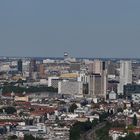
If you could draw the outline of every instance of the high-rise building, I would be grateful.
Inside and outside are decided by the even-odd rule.
[[[52,83],[53,80],[57,81],[59,81],[59,77],[48,77],[48,87],[53,87],[53,81]],[[57,88],[58,86],[58,82],[57,83]]]
[[[45,65],[43,64],[39,64],[39,67],[38,65],[39,68],[38,70],[39,74],[40,79],[41,78],[45,78]]]
[[[91,62],[88,64],[88,69],[89,73],[101,74],[102,72],[102,61],[98,60],[95,60]]]
[[[30,69],[32,72],[36,72],[37,70],[36,60],[34,59],[33,58],[30,62]]]
[[[108,67],[107,65],[108,69],[107,67],[108,73],[110,75],[115,75],[116,73],[116,66],[115,62],[111,61],[108,61]]]
[[[22,72],[22,60],[20,58],[17,63],[18,71],[19,72],[23,73]]]
[[[101,94],[101,79],[102,79],[100,74],[92,74],[90,75],[89,76],[89,91],[88,89],[89,93],[89,96],[93,98],[94,97],[100,96]]]
[[[35,72],[37,72],[37,68],[36,61],[35,59],[31,59],[29,67],[29,76],[32,80],[32,78]]]
[[[119,94],[123,94],[124,90],[124,85],[131,84],[132,82],[132,66],[131,61],[120,61],[120,80],[118,86],[118,92]]]
[[[99,67],[97,67],[96,72],[99,72],[97,73],[93,73],[89,75],[88,83],[89,85],[89,91],[88,89],[89,93],[89,96],[92,97],[102,97],[106,98],[107,82],[107,73],[106,69],[105,62],[103,62],[99,61],[101,62],[101,66],[99,65],[98,65]],[[98,68],[100,67],[100,69]]]
[[[105,99],[106,98],[107,88],[107,74],[106,63],[104,62],[102,62],[102,71],[101,76],[102,78],[101,83],[102,95]]]

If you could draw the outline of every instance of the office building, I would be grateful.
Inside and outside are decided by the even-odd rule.
[[[101,73],[102,71],[101,76],[102,79],[101,80],[101,85],[102,93],[101,93],[104,98],[106,98],[107,88],[107,76],[106,63],[104,62],[102,62],[102,69]]]
[[[50,87],[57,86],[58,88],[58,82],[52,82],[54,81],[58,81],[59,79],[59,77],[48,77],[48,87]]]
[[[112,61],[108,61],[108,66],[107,67],[108,71],[108,75],[115,75],[116,73],[116,63]]]
[[[78,96],[83,96],[83,83],[82,82],[72,81],[68,81],[64,80],[66,81],[62,81],[58,83],[58,93],[61,94],[67,95]]]
[[[140,85],[134,84],[126,84],[128,85],[124,85],[124,94],[127,96],[131,96],[133,94],[140,94]]]
[[[124,85],[131,84],[132,82],[132,68],[131,61],[120,61],[120,77],[118,87],[118,94],[123,94],[124,92]]]
[[[101,75],[99,74],[93,74],[89,75],[89,95],[92,99],[93,98],[101,95]]]
[[[88,83],[88,75],[84,73],[80,73],[77,79],[77,81],[85,83],[85,84]]]
[[[48,77],[48,87],[58,88],[58,84],[61,80],[62,82],[62,79],[58,77]]]
[[[22,72],[22,66],[23,68],[22,64],[22,60],[20,58],[17,63],[18,71],[19,72],[23,73]]]
[[[37,70],[36,60],[35,59],[31,59],[30,64],[30,71],[32,72],[36,72]]]
[[[39,64],[38,69],[39,74],[39,78],[43,79],[44,78],[46,77],[45,72],[45,65],[43,64]]]
[[[29,75],[30,79],[33,79],[34,75],[34,73],[38,72],[37,71],[36,59],[35,61],[35,59],[31,59],[29,66]]]
[[[93,73],[88,76],[89,92],[89,96],[93,98],[94,97],[102,97],[106,98],[107,82],[107,73],[105,65],[105,62],[102,62],[100,68],[102,68],[102,70],[100,70],[97,66],[96,72],[99,72],[97,73]]]
[[[91,75],[91,73],[100,74],[102,73],[102,61],[98,60],[95,60],[91,62],[88,64],[88,71]]]

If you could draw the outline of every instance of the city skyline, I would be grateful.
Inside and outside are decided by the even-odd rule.
[[[0,28],[1,32],[0,33],[0,56],[28,56],[51,57],[62,57],[64,51],[69,52],[70,56],[74,57],[103,58],[139,58],[140,44],[139,38],[140,32],[140,21],[139,17],[140,9],[140,0],[130,1],[131,0],[125,1],[109,1],[111,0],[97,2],[97,1],[73,1],[38,1],[34,0],[28,1],[16,1],[0,1],[0,19],[1,17]]]
[[[140,140],[140,47],[140,20],[139,16],[140,10],[140,0],[119,0],[115,1],[109,0],[87,0],[89,1],[81,0],[26,0],[22,1],[16,0],[5,0],[0,2],[0,140],[16,140],[20,139],[25,140],[89,140],[95,139],[96,140]]]

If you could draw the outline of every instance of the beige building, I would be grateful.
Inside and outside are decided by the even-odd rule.
[[[89,73],[101,74],[102,72],[102,61],[98,60],[95,60],[91,62],[88,64],[88,67]]]
[[[99,74],[92,74],[90,75],[89,76],[89,96],[93,98],[94,97],[102,95],[101,94],[101,75]]]
[[[105,65],[105,62],[100,63],[102,64],[102,66],[98,65],[97,66],[96,68],[95,66],[95,71],[100,73],[93,73],[88,76],[89,92],[89,96],[93,98],[94,97],[98,97],[98,96],[106,98],[107,82],[107,73]]]
[[[29,101],[29,97],[28,96],[18,97],[20,96],[15,96],[15,101],[23,101],[28,102]]]

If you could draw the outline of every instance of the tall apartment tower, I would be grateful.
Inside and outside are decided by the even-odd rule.
[[[23,68],[22,64],[22,60],[20,58],[17,63],[18,72],[21,72],[22,74],[22,68]]]
[[[101,83],[102,81],[101,85],[102,93],[102,97],[106,98],[107,88],[107,74],[106,63],[104,62],[102,62],[102,69],[101,78],[102,76]]]
[[[41,78],[45,78],[45,65],[43,64],[41,64],[37,67],[39,67],[38,70],[40,79]]]
[[[97,66],[95,72],[96,72],[98,73],[93,73],[89,75],[88,79],[89,89],[89,96],[92,97],[102,97],[106,98],[107,82],[107,73],[106,69],[105,62],[100,61],[100,64],[98,61]]]
[[[89,96],[92,98],[96,97],[101,95],[101,75],[99,74],[90,74],[89,77],[89,91],[88,89],[89,93]]]
[[[123,94],[124,89],[123,91],[124,84],[125,85],[133,83],[132,82],[132,66],[131,61],[120,61],[120,80],[118,86],[118,92],[119,94]]]
[[[37,72],[37,68],[36,61],[35,59],[31,59],[30,61],[29,68],[29,76],[32,80],[33,73],[36,72]]]
[[[101,74],[102,72],[102,61],[98,60],[93,60],[95,61],[90,62],[88,66],[88,70],[90,74],[93,73],[97,74]]]

